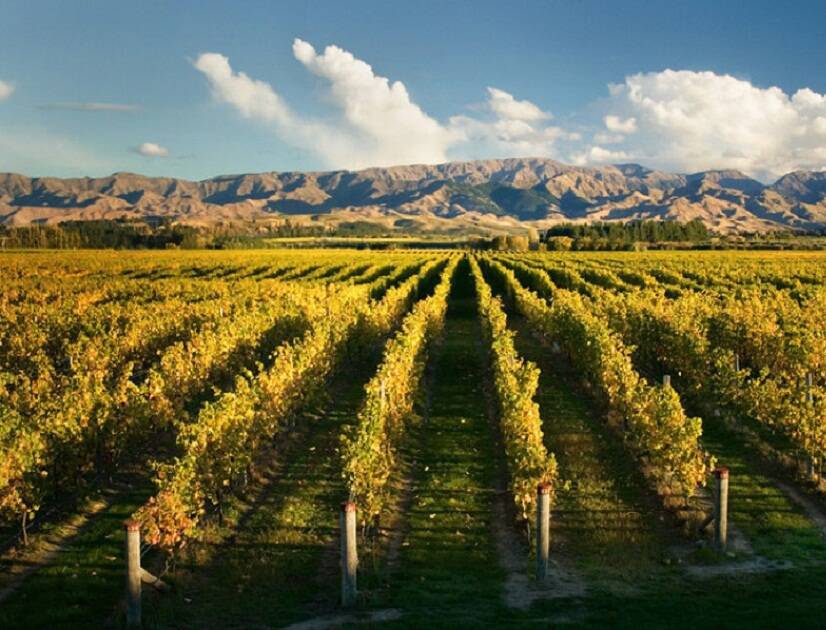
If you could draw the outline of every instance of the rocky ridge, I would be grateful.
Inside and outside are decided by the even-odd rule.
[[[570,166],[548,159],[502,159],[364,169],[360,171],[294,172],[224,175],[201,181],[120,173],[100,178],[74,178],[30,177],[12,173],[0,174],[0,221],[6,225],[55,224],[69,220],[120,219],[158,220],[164,218],[187,224],[204,225],[231,221],[306,220],[331,222],[365,220],[398,227],[427,229],[466,225],[492,229],[527,225],[542,228],[561,222],[622,221],[641,219],[689,221],[695,219],[720,232],[786,230],[818,230],[826,228],[826,172],[792,172],[768,186],[736,170],[714,170],[691,174],[668,173],[629,163],[595,168]]]

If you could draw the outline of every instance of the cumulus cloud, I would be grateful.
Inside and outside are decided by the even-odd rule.
[[[371,67],[338,47],[330,46],[320,55],[309,43],[296,39],[293,48],[294,56],[309,70],[329,82],[333,100],[342,112],[342,120],[336,125],[295,114],[270,84],[251,78],[242,72],[235,72],[225,56],[215,53],[206,53],[199,56],[194,65],[208,78],[215,98],[236,108],[242,116],[273,124],[283,138],[294,145],[314,151],[331,167],[353,167],[410,162],[445,161],[448,132],[411,102],[404,86],[398,82],[391,84],[387,79],[375,75]]]
[[[457,134],[455,138],[454,153],[467,158],[483,156],[531,157],[559,157],[558,143],[577,139],[576,135],[568,132],[562,128],[544,122],[553,117],[550,113],[542,110],[532,102],[525,100],[520,101],[501,89],[488,88],[488,98],[483,109],[488,113],[486,117],[460,115],[449,118],[449,127]]]
[[[51,110],[85,111],[94,112],[106,111],[107,112],[134,112],[141,111],[141,107],[136,105],[126,104],[95,102],[60,102],[58,103],[51,103],[41,106],[40,109]]]
[[[735,168],[767,180],[794,169],[819,169],[826,166],[826,96],[804,88],[789,96],[777,87],[762,88],[735,77],[706,72],[668,70],[627,76],[622,83],[608,85],[608,96],[588,111],[599,113],[595,119],[582,112],[577,125],[588,139],[555,121],[548,110],[496,87],[488,87],[485,103],[441,122],[426,113],[403,83],[378,75],[369,64],[336,45],[318,51],[307,41],[294,40],[292,55],[307,71],[325,81],[334,115],[315,118],[291,107],[271,84],[233,69],[228,58],[212,51],[199,56],[193,65],[206,77],[216,100],[231,106],[242,116],[269,125],[282,140],[319,157],[326,167],[347,168],[413,163],[436,163],[450,159],[513,156],[551,157],[583,164],[636,161],[651,167],[685,172],[715,168]]]
[[[199,56],[193,65],[206,76],[210,83],[215,98],[234,106],[245,117],[290,124],[292,117],[289,109],[268,83],[251,79],[244,72],[234,73],[227,57],[216,53],[206,53]]]
[[[390,82],[387,78],[376,75],[370,65],[337,46],[327,46],[321,55],[308,43],[296,38],[293,47],[294,57],[314,74],[328,81],[333,102],[340,108],[344,121],[352,134],[377,163],[386,164],[405,162],[436,162],[446,160],[453,133],[424,112],[411,98],[404,84],[399,81]]]
[[[517,100],[510,94],[502,90],[488,86],[489,99],[488,103],[491,110],[502,119],[517,120],[528,122],[533,122],[551,118],[553,116],[548,112],[542,111],[538,106],[531,102],[526,100]]]
[[[636,119],[632,117],[625,119],[623,119],[615,115],[608,114],[603,118],[604,124],[608,131],[621,134],[631,134],[637,131]]]
[[[735,168],[767,181],[794,169],[818,169],[826,165],[826,97],[806,88],[789,95],[776,87],[762,88],[732,76],[703,72],[665,70],[661,72],[629,75],[622,84],[609,85],[609,96],[603,105],[606,113],[602,121],[608,131],[627,135],[617,145],[616,153],[657,168],[681,171],[695,171],[713,168]],[[594,162],[605,156],[598,145],[606,138],[594,137],[594,145],[578,155]]]
[[[543,123],[552,116],[529,101],[517,99],[503,90],[489,88],[483,117],[456,116],[442,123],[428,115],[411,97],[405,85],[376,74],[371,66],[338,46],[328,46],[320,53],[308,42],[296,38],[293,45],[293,55],[308,71],[328,82],[330,101],[339,113],[335,120],[320,120],[296,113],[270,84],[234,70],[225,56],[217,53],[203,53],[193,64],[207,79],[216,100],[233,106],[242,116],[271,124],[282,139],[294,145],[316,153],[329,167],[352,168],[413,163],[438,163],[456,157],[474,157],[473,149],[499,155],[552,155],[556,141],[567,136],[561,129]]]
[[[355,167],[410,162],[444,161],[447,132],[411,102],[403,85],[397,82],[391,86],[387,79],[375,75],[370,67],[339,48],[330,45],[321,56],[307,43],[297,39],[293,47],[294,56],[312,72],[327,79],[335,102],[342,111],[342,119],[336,124],[313,119],[296,114],[268,83],[251,78],[243,72],[235,72],[225,56],[215,53],[206,53],[199,56],[194,65],[208,80],[216,100],[232,105],[242,116],[273,124],[279,135],[289,143],[316,153],[331,167]]]
[[[4,81],[0,80],[0,101],[7,99],[14,91],[14,86]]]
[[[586,151],[575,153],[571,156],[571,161],[576,165],[605,164],[609,164],[628,161],[629,155],[623,151],[613,151],[597,145],[591,147]]]
[[[134,148],[134,151],[141,155],[148,157],[166,157],[170,154],[167,148],[155,143],[149,142],[145,142]]]

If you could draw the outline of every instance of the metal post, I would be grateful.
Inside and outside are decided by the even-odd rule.
[[[544,581],[547,576],[548,567],[550,542],[549,538],[550,504],[550,492],[551,486],[547,483],[540,483],[537,488],[536,556],[537,560],[536,577],[538,581]]]
[[[355,603],[357,594],[357,564],[358,566],[356,531],[356,504],[348,501],[341,504],[340,517],[341,547],[341,568],[342,572],[341,591],[342,606],[349,607]]]
[[[716,468],[714,472],[715,480],[715,488],[716,494],[714,508],[714,521],[715,525],[714,534],[715,542],[719,550],[723,553],[726,549],[727,541],[727,523],[728,501],[729,473],[728,468]]]
[[[662,383],[663,387],[666,387],[671,385],[671,376],[667,374],[665,374],[664,376],[663,374],[663,379]]]
[[[739,353],[735,353],[734,358],[734,368],[736,372],[740,372],[740,358]]]
[[[141,570],[140,535],[140,527],[138,522],[132,520],[125,522],[126,538],[125,536],[126,550],[126,622],[128,627],[141,627],[141,593],[142,589]]]

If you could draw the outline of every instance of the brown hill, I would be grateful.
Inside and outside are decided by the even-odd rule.
[[[682,220],[700,219],[709,227],[723,232],[789,229],[806,230],[826,228],[826,172],[793,172],[768,187],[736,170],[718,170],[685,175],[652,170],[632,163],[601,167],[576,167],[545,159],[503,159],[366,169],[361,171],[296,172],[226,175],[200,181],[122,173],[100,178],[32,178],[17,174],[0,174],[0,222],[8,225],[55,224],[69,220],[133,218],[148,220],[164,218],[183,223],[203,225],[226,221],[283,220],[337,222],[363,219],[387,225],[461,230],[464,226],[492,230],[530,225],[541,228],[561,222],[622,221],[633,219]]]

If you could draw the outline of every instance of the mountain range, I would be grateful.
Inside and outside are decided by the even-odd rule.
[[[0,223],[12,226],[59,223],[63,221],[121,218],[154,221],[165,219],[192,225],[212,225],[223,222],[322,222],[328,224],[363,221],[405,231],[514,231],[529,226],[540,229],[563,222],[622,221],[637,219],[701,221],[709,228],[722,233],[786,230],[820,230],[826,228],[826,172],[797,171],[787,174],[768,186],[736,170],[711,170],[687,175],[651,170],[634,163],[598,167],[569,166],[549,159],[516,158],[364,169],[360,171],[301,172],[275,172],[221,176],[199,181],[118,172],[108,177],[64,179],[0,173]]]

